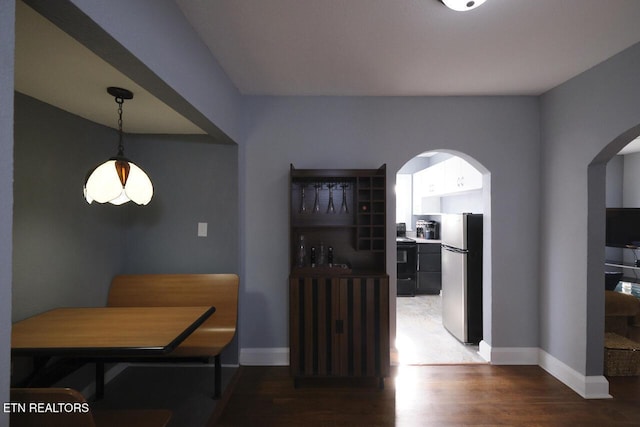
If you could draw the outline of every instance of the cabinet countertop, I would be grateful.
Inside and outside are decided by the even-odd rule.
[[[385,272],[366,270],[357,270],[353,271],[350,269],[341,270],[336,268],[332,270],[321,266],[313,268],[312,267],[294,268],[290,273],[290,278],[320,277],[337,278],[359,278],[363,277],[380,278],[384,278],[388,277],[387,273]]]
[[[441,240],[439,239],[429,239],[410,237],[413,239],[418,243],[437,244],[441,244]]]

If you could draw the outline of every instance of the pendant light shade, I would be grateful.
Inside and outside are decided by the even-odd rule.
[[[458,11],[468,11],[476,8],[483,4],[487,0],[441,0],[446,6],[453,10]]]
[[[124,89],[111,87],[107,89],[110,94],[114,96],[118,105],[119,121],[119,145],[118,154],[90,171],[87,175],[84,187],[84,196],[87,202],[109,203],[119,205],[132,201],[139,205],[147,205],[153,197],[153,186],[150,179],[144,171],[125,157],[122,141],[122,105],[125,99],[132,99],[134,94]]]
[[[153,195],[153,187],[149,178],[143,170],[133,163],[123,157],[121,158],[112,158],[92,170],[86,181],[84,189],[85,198],[89,204],[95,201],[99,203],[110,203],[117,205],[132,201],[140,205],[145,205],[149,203]]]

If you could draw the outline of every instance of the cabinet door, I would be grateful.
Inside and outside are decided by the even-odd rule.
[[[418,252],[418,271],[427,272],[441,272],[441,253],[432,253]]]
[[[440,163],[443,167],[444,171],[444,175],[441,191],[444,194],[453,194],[465,191],[475,190],[482,188],[482,174],[466,161],[458,157],[453,157]]]
[[[346,278],[340,279],[340,317],[343,322],[343,330],[337,334],[341,353],[339,376],[357,376],[380,377],[389,375],[389,304],[388,277],[364,277],[362,278]]]
[[[453,157],[446,160],[441,163],[443,166],[444,171],[443,186],[443,193],[449,194],[450,193],[454,193],[460,191],[461,183],[461,159],[457,157]]]
[[[389,294],[387,277],[322,278],[290,278],[290,368],[292,375],[308,377],[317,376],[360,376],[381,377],[388,376],[390,368],[389,355]]]
[[[290,279],[290,369],[293,376],[323,376],[336,375],[339,364],[339,355],[335,330],[339,308],[339,284],[337,279],[329,278],[294,277]]]
[[[441,289],[441,249],[440,244],[426,243],[418,244],[418,268],[417,281],[418,293],[423,294],[438,294]]]
[[[413,211],[414,215],[418,215],[431,213],[440,212],[440,201],[439,196],[442,192],[444,179],[444,170],[441,163],[430,167],[413,174]]]
[[[426,168],[413,174],[412,177],[412,188],[413,210],[413,214],[416,215],[420,214],[422,210],[421,206],[422,204],[422,200],[425,195],[427,191],[427,177],[428,173]]]
[[[482,187],[482,174],[470,164],[464,160],[460,159],[460,173],[461,175],[460,190],[466,191],[470,190],[481,189]]]
[[[428,168],[429,173],[426,179],[427,181],[427,193],[423,196],[427,197],[431,196],[435,196],[443,193],[443,186],[445,170],[444,171],[444,166],[441,162]]]
[[[441,290],[441,285],[442,281],[441,276],[441,272],[418,272],[417,277],[417,288],[419,294],[439,294]]]

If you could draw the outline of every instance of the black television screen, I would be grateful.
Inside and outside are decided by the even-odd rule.
[[[640,246],[640,208],[606,208],[606,246],[615,247],[625,247],[629,245]]]

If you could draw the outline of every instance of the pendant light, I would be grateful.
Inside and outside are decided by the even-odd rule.
[[[439,0],[444,4],[451,9],[457,11],[468,11],[476,8],[483,4],[487,0]]]
[[[132,201],[139,205],[147,205],[153,196],[153,185],[145,172],[124,156],[122,121],[122,107],[125,99],[133,99],[133,93],[125,89],[114,87],[108,87],[107,92],[114,97],[118,107],[118,118],[119,142],[117,155],[96,167],[88,173],[84,186],[84,196],[88,203],[95,201],[99,203],[108,203],[119,205]]]

